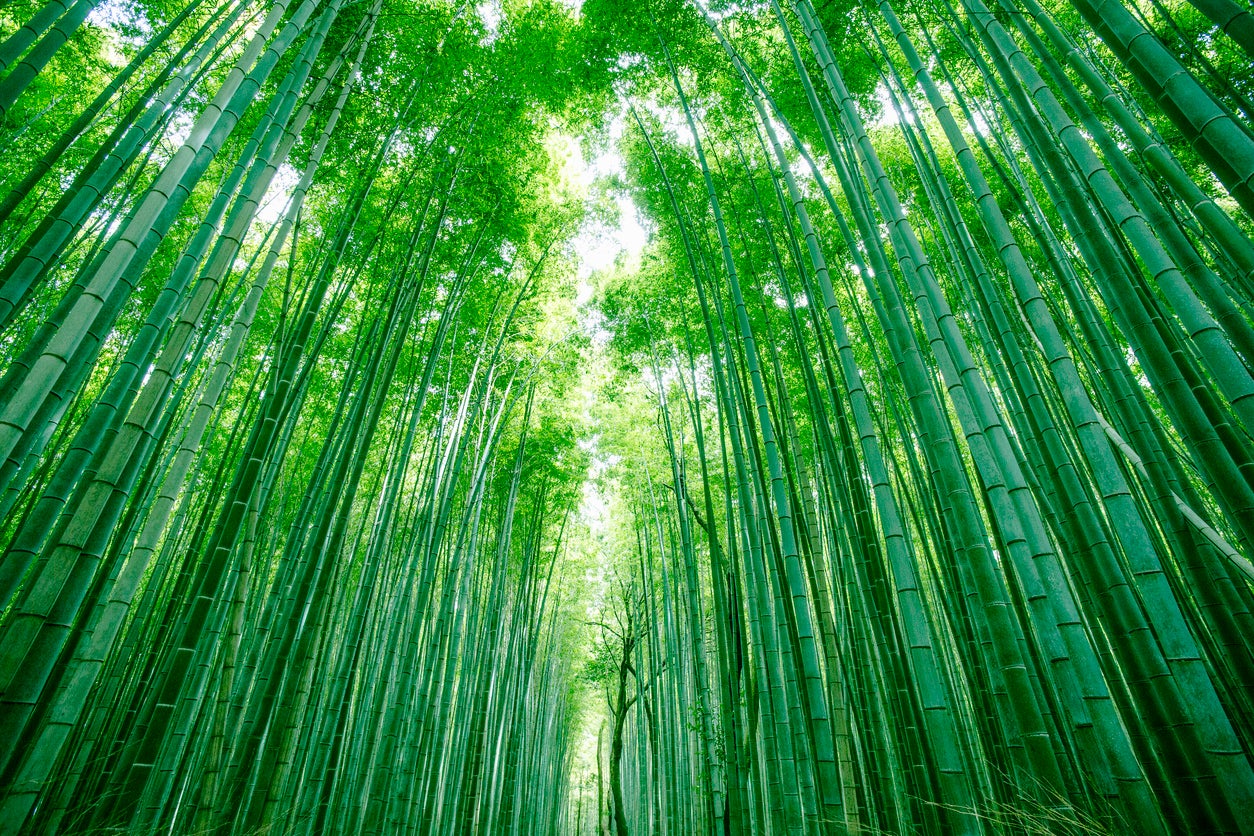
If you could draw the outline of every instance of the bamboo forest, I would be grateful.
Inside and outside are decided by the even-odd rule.
[[[0,0],[0,834],[690,836],[1254,834],[1254,5],[1238,0]]]

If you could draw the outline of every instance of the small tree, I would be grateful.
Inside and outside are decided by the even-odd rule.
[[[612,593],[608,598],[608,614],[612,621],[604,619],[590,623],[599,628],[593,655],[586,672],[587,677],[604,688],[606,701],[612,720],[609,760],[610,795],[608,816],[614,836],[625,836],[629,833],[624,808],[621,772],[621,762],[624,745],[624,732],[629,712],[640,696],[640,679],[634,660],[643,630],[640,615],[643,602],[637,578],[616,576],[611,582]]]

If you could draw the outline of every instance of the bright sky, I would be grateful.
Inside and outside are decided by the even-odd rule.
[[[615,227],[596,222],[587,224],[573,240],[579,260],[579,277],[586,280],[594,272],[610,267],[620,255],[626,255],[630,259],[638,256],[647,240],[647,233],[640,223],[637,209],[629,197],[619,195],[614,198],[618,211],[618,222]],[[595,166],[614,156],[607,154],[594,161]]]
[[[612,226],[599,219],[588,219],[574,239],[574,248],[579,261],[579,303],[586,302],[592,292],[587,281],[593,273],[611,267],[620,256],[626,256],[629,263],[638,256],[647,240],[648,234],[641,224],[638,210],[628,196],[619,194],[613,198],[618,210],[617,224]],[[626,175],[623,160],[612,146],[588,162],[584,157],[581,143],[572,139],[567,146],[566,175],[574,182],[585,189],[595,189],[598,178]],[[610,123],[610,138],[614,143],[621,137],[624,121],[621,112]]]

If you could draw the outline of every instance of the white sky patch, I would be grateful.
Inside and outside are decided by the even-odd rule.
[[[908,111],[903,114],[899,114],[891,93],[885,83],[881,81],[876,88],[876,98],[880,105],[880,113],[873,123],[879,127],[895,127],[904,117],[908,124],[915,124],[915,118]]]
[[[675,136],[679,143],[691,149],[695,149],[695,141],[684,113],[680,109],[671,107],[664,107],[655,102],[651,101],[638,102],[655,118],[662,124],[667,131]],[[699,106],[694,105],[696,117],[700,120],[704,115]]]
[[[599,218],[589,218],[572,241],[578,264],[577,304],[584,305],[593,294],[588,280],[593,273],[613,266],[620,257],[625,258],[629,264],[638,257],[648,238],[648,233],[641,223],[639,211],[629,196],[615,193],[612,198],[617,210],[616,224],[611,225]],[[624,162],[612,145],[590,161],[585,160],[581,143],[574,139],[565,141],[562,151],[563,175],[580,189],[595,190],[600,179],[625,176]],[[622,135],[624,117],[620,113],[610,125],[610,139],[615,140]]]
[[[287,206],[288,200],[292,192],[300,180],[300,172],[285,162],[277,170],[265,197],[255,216],[262,225],[269,226],[275,224],[280,220]]]
[[[893,105],[892,99],[886,86],[881,82],[876,89],[876,98],[880,105],[880,113],[876,121],[877,125],[883,127],[891,127],[897,125],[899,121],[898,114]]]
[[[151,28],[143,17],[137,14],[137,10],[129,8],[125,3],[118,0],[106,0],[97,5],[89,12],[87,20],[91,25],[102,28],[123,24],[133,24],[137,23],[143,28],[151,31]]]
[[[972,120],[975,132],[981,136],[987,138],[992,136],[992,128],[986,120],[981,112],[975,111],[972,115]],[[968,129],[970,125],[963,125],[963,129]]]
[[[584,482],[583,501],[581,512],[584,522],[593,534],[603,534],[608,530],[609,511],[608,504],[598,487],[595,479],[589,479]]]
[[[622,70],[626,70],[643,63],[645,59],[644,55],[637,53],[623,53],[618,58],[616,63],[618,68]]]
[[[583,485],[583,499],[580,511],[583,521],[594,535],[602,535],[608,532],[610,512],[609,503],[600,489],[599,482],[600,478],[618,457],[612,455],[607,457],[599,448],[599,435],[593,435],[577,442],[580,448],[590,455],[591,459],[588,476]]]
[[[193,114],[183,111],[179,111],[170,119],[163,139],[169,144],[172,153],[183,145],[189,137],[194,126]]]
[[[486,30],[486,37],[480,42],[486,45],[494,42],[500,36],[500,26],[502,17],[500,5],[494,0],[487,0],[476,5],[476,11]]]
[[[117,49],[117,42],[124,42],[133,47],[142,46],[145,36],[152,35],[153,27],[141,9],[122,0],[105,0],[94,7],[87,18],[89,24],[110,33],[117,40],[109,39],[106,43],[104,52],[107,59],[118,68],[125,63],[126,59]],[[138,29],[137,35],[123,39],[118,29],[123,26],[131,26]]]
[[[638,210],[629,197],[618,195],[613,198],[617,208],[618,223],[615,228],[598,221],[587,223],[574,240],[574,246],[578,261],[579,292],[577,302],[584,303],[592,292],[587,280],[593,273],[612,267],[621,256],[625,256],[628,262],[637,258],[648,238],[648,233],[641,224]]]

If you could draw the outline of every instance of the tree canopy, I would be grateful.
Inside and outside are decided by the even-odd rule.
[[[1254,14],[1241,0],[268,0],[0,0],[0,831],[16,833],[955,834],[1254,833]]]

